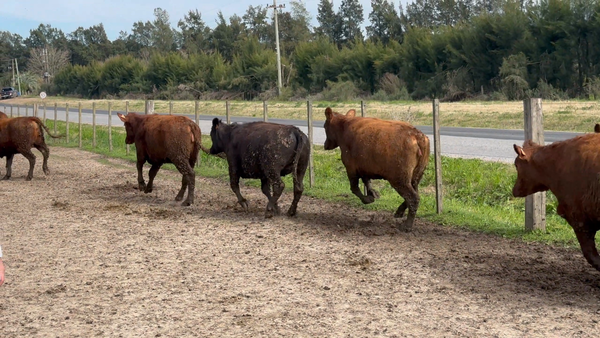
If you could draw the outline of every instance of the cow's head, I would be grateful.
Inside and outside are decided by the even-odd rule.
[[[596,133],[600,133],[600,124],[596,123],[598,124],[595,124],[594,131]]]
[[[515,144],[513,147],[517,155],[514,163],[517,171],[517,179],[513,188],[513,196],[518,197],[524,197],[537,192],[548,190],[548,187],[542,182],[542,178],[539,171],[539,167],[537,163],[535,163],[533,156],[541,146],[538,145],[530,141],[525,142],[523,148]]]
[[[219,118],[214,118],[212,122],[212,127],[210,133],[212,144],[210,151],[211,154],[215,155],[224,152],[227,145],[226,131],[224,130],[229,126],[223,123]]]
[[[338,147],[338,139],[336,120],[341,117],[343,118],[343,115],[333,112],[331,108],[327,107],[325,111],[326,120],[324,126],[326,134],[326,140],[324,144],[324,150],[332,150]],[[356,112],[353,108],[346,113],[345,117],[355,117]]]
[[[124,124],[126,131],[126,141],[125,139],[126,144],[133,144],[135,141],[135,133],[134,126],[133,115],[130,114],[124,115],[120,113],[116,113],[120,119]]]

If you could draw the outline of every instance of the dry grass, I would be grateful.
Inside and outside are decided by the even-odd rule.
[[[523,129],[523,102],[497,102],[468,102],[444,103],[440,104],[442,125],[446,126],[515,129]],[[600,103],[593,101],[543,101],[544,125],[546,130],[555,130],[588,132],[592,130],[593,124],[600,120]],[[430,102],[379,102],[371,101],[366,103],[366,115],[386,119],[403,120],[418,125],[432,125],[432,108]],[[293,102],[270,102],[268,106],[268,118],[306,119],[306,101],[295,101]],[[68,104],[75,109],[81,101],[83,108],[91,109],[94,102],[98,109],[106,110],[110,101],[114,110],[125,110],[125,100],[87,100],[59,97],[47,97],[44,102],[50,106],[57,104],[61,106]],[[230,116],[263,117],[263,103],[256,101],[230,101]],[[324,120],[323,110],[330,105],[335,111],[343,113],[350,109],[360,110],[360,101],[340,103],[315,101],[313,105],[314,120]],[[199,111],[200,115],[225,115],[225,101],[199,101]],[[173,113],[194,114],[194,101],[173,101]],[[31,104],[42,102],[39,98],[29,98],[25,97],[0,102],[0,106],[12,104]],[[141,100],[129,100],[129,111],[143,112],[145,103]],[[155,111],[169,113],[169,101],[155,100]]]

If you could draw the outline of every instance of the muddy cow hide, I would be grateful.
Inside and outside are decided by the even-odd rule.
[[[8,118],[8,117],[5,113],[0,111],[0,119]]]
[[[544,146],[539,145],[531,141],[526,141],[522,147],[515,144],[514,149],[517,155],[515,162],[517,177],[512,193],[516,197],[523,197],[538,192],[550,190],[557,198],[558,202],[557,213],[567,221],[573,229],[579,242],[583,254],[587,261],[595,268],[600,271],[600,259],[595,244],[595,234],[600,228],[600,151],[600,134],[592,133]]]
[[[397,218],[402,218],[408,207],[408,215],[403,225],[399,224],[398,229],[409,231],[412,227],[420,201],[418,186],[429,161],[430,145],[428,137],[410,124],[400,121],[390,121],[373,118],[355,117],[355,110],[351,110],[345,115],[334,112],[328,107],[325,111],[326,120],[325,124],[326,140],[324,146],[325,150],[332,150],[340,146],[342,161],[346,169],[352,192],[365,204],[371,203],[380,196],[371,186],[371,179],[385,179],[404,198],[404,202],[399,206],[395,214]],[[367,195],[364,195],[358,185],[361,178],[367,189]]]
[[[12,174],[12,162],[15,154],[21,154],[29,161],[30,167],[26,180],[31,180],[33,177],[33,173],[36,160],[36,157],[30,149],[34,147],[42,153],[43,157],[43,164],[42,166],[44,174],[48,175],[49,171],[48,166],[49,150],[45,142],[44,135],[44,130],[52,137],[56,138],[60,137],[51,134],[49,130],[38,117],[0,118],[0,158],[6,157],[6,173],[3,179],[8,181]]]
[[[195,175],[194,167],[199,158],[199,150],[203,148],[201,144],[201,129],[192,120],[184,116],[162,115],[144,115],[133,113],[125,115],[118,113],[118,117],[124,122],[126,133],[126,144],[135,144],[137,159],[138,185],[139,190],[148,193],[152,192],[154,179],[161,166],[166,163],[172,163],[182,175],[182,181],[181,188],[176,197],[175,201],[182,201],[187,188],[188,192],[187,198],[181,205],[188,206],[194,203]],[[151,164],[147,186],[144,180],[142,170],[145,162]]]
[[[296,127],[292,126],[265,122],[256,122],[244,124],[235,124],[227,125],[217,118],[214,118],[211,131],[211,137],[213,144],[210,150],[211,154],[225,153],[229,165],[230,185],[243,209],[248,211],[248,202],[240,193],[239,182],[240,178],[252,178],[261,180],[262,192],[267,196],[268,200],[265,216],[268,218],[280,213],[278,201],[284,189],[284,183],[280,177],[293,174],[294,197],[287,214],[293,217],[297,211],[297,206],[303,192],[303,179],[309,162],[309,144],[307,136]]]

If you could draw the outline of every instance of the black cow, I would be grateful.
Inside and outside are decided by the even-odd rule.
[[[294,216],[303,191],[303,179],[309,162],[309,144],[307,136],[295,126],[291,126],[265,122],[256,122],[244,124],[224,124],[220,119],[214,118],[210,134],[213,143],[209,153],[216,155],[224,151],[228,162],[231,187],[243,209],[248,211],[248,204],[245,198],[240,193],[239,178],[251,178],[260,179],[263,193],[267,196],[269,200],[264,217],[269,218],[280,212],[277,202],[284,189],[284,184],[281,177],[292,173],[294,185],[294,199],[288,211],[288,216]],[[271,197],[271,186],[274,194]]]

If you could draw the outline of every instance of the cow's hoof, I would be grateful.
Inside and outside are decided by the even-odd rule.
[[[4,180],[10,180],[10,176],[5,176],[1,179]]]
[[[43,171],[45,175],[49,175],[50,173],[49,169],[48,168],[44,168],[46,169],[43,169]]]
[[[31,181],[33,177],[31,177],[27,176],[25,179],[25,181]]]
[[[369,204],[374,202],[375,200],[376,199],[372,196],[365,196],[362,200],[363,204]]]
[[[280,215],[281,213],[280,207],[276,204],[274,208],[274,214],[276,215]]]
[[[147,194],[152,192],[154,190],[151,188],[146,187],[144,190],[144,193]]]
[[[273,211],[271,211],[267,210],[265,213],[265,218],[268,219],[273,217],[274,215]]]
[[[246,199],[241,200],[243,201],[239,201],[240,206],[244,209],[243,210],[247,212],[249,208],[249,207],[248,203]]]
[[[144,183],[139,183],[138,185],[138,189],[141,191],[145,191],[146,187],[146,184]]]
[[[287,214],[289,217],[293,217],[296,216],[297,213],[295,209],[290,208],[287,213]]]
[[[408,222],[410,221],[406,220],[403,222],[398,223],[397,229],[402,232],[412,232],[413,222]]]
[[[176,196],[175,201],[179,201],[183,200],[183,195],[179,196],[180,195]]]
[[[185,200],[187,201],[185,201],[182,203],[180,204],[183,206],[191,206],[193,203],[189,201]]]
[[[394,212],[394,217],[396,218],[400,218],[404,217],[405,212],[400,213],[396,212],[395,214]]]

